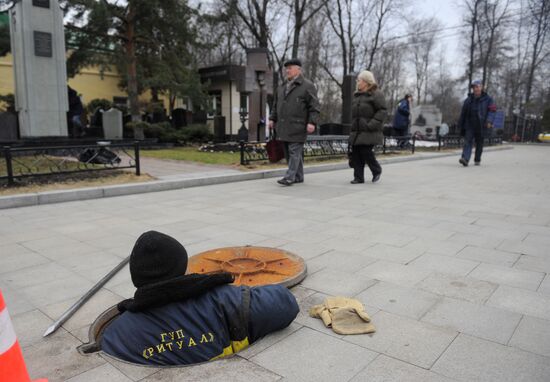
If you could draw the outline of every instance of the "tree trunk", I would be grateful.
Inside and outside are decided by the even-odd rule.
[[[128,90],[129,105],[130,105],[131,120],[135,122],[141,121],[141,117],[139,108],[137,74],[137,66],[135,50],[135,11],[130,1],[128,7],[128,13],[126,33],[126,44],[127,66]]]

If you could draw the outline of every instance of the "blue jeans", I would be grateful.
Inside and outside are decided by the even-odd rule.
[[[304,143],[288,142],[284,142],[284,147],[285,157],[287,161],[288,165],[288,169],[284,177],[287,180],[291,182],[303,182],[304,178],[303,163],[303,157]]]
[[[462,154],[462,158],[463,158],[468,162],[470,161],[473,145],[475,140],[475,151],[474,162],[480,162],[483,149],[484,138],[480,131],[479,133],[472,131],[474,130],[467,129],[465,133],[464,141],[464,145]]]

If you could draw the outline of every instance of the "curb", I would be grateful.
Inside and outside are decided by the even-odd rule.
[[[285,174],[286,168],[266,170],[234,174],[207,176],[201,175],[191,178],[172,180],[161,180],[142,183],[136,183],[99,187],[94,187],[14,195],[0,197],[0,209],[4,209],[47,204],[94,199],[109,197],[164,191],[195,187],[278,177]],[[458,151],[444,153],[418,153],[410,156],[382,159],[378,160],[382,164],[388,164],[433,159],[458,155]],[[349,169],[348,162],[309,166],[304,168],[304,173],[308,174]],[[485,147],[484,152],[510,150],[512,146]]]

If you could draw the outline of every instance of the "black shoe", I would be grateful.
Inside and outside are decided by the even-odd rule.
[[[303,178],[302,180],[297,180],[292,183],[303,183],[304,182]]]
[[[468,163],[464,158],[460,158],[459,161],[459,163],[463,165],[465,167],[469,166],[468,165]]]
[[[475,161],[474,164],[476,166],[480,166],[480,161]]]
[[[284,178],[277,180],[277,183],[282,185],[285,186],[291,186],[293,182],[290,181]]]
[[[379,181],[381,176],[381,173],[374,175],[372,179],[372,182],[375,183]]]
[[[364,180],[355,179],[349,182],[352,184],[360,184],[364,183]]]

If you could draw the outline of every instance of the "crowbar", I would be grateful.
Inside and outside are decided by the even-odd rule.
[[[105,284],[121,269],[129,262],[131,256],[128,256],[106,275],[97,283],[85,294],[77,301],[66,311],[62,315],[59,319],[52,324],[45,332],[42,336],[45,337],[56,331],[64,322],[68,319],[90,298]]]

